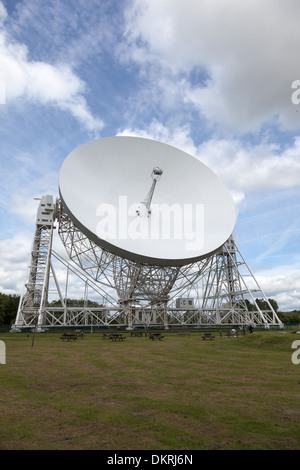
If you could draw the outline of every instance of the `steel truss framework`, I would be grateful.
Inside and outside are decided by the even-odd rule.
[[[84,235],[72,222],[62,207],[60,201],[56,201],[53,219],[49,224],[37,223],[24,291],[21,297],[16,320],[11,331],[20,331],[25,328],[35,328],[38,332],[53,327],[121,326],[130,329],[136,327],[177,327],[232,326],[262,325],[266,328],[283,326],[272,306],[261,289],[231,236],[218,252],[203,260],[182,267],[163,267],[140,264],[117,256],[102,249]],[[68,283],[71,276],[81,282],[83,288],[81,306],[68,305],[67,298]],[[58,224],[58,235],[68,255],[67,260],[52,248],[54,219]],[[64,292],[58,281],[55,264],[65,273],[65,288]],[[257,302],[257,298],[264,300],[268,310],[261,310]],[[55,305],[49,301],[50,291],[56,299]],[[90,298],[96,299],[97,303],[91,303]],[[52,280],[53,289],[49,288]],[[180,299],[188,300],[185,304]]]

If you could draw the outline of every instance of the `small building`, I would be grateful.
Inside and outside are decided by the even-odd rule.
[[[194,309],[194,299],[190,298],[177,298],[176,301],[176,308],[185,309]]]

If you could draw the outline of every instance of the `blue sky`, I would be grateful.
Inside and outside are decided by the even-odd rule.
[[[0,157],[0,211],[1,221],[0,244],[0,292],[21,293],[34,226],[37,203],[34,198],[46,194],[58,195],[58,174],[62,162],[74,148],[94,138],[118,135],[143,136],[173,145],[197,157],[217,173],[232,193],[238,212],[238,218],[234,234],[239,247],[266,294],[276,299],[282,310],[300,309],[300,106],[292,102],[292,82],[300,78],[299,62],[300,36],[299,26],[300,4],[297,0],[226,0],[91,0],[87,2],[82,0],[1,0],[0,5]]]

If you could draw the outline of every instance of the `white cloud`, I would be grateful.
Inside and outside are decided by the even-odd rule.
[[[13,238],[9,239],[0,240],[0,257],[1,261],[0,266],[0,292],[4,292],[8,294],[21,294],[24,286],[27,269],[32,241],[33,234],[29,232],[21,232],[16,234]]]
[[[255,276],[257,281],[267,297],[269,298],[273,298],[277,301],[280,310],[285,311],[296,309],[299,310],[300,306],[300,273],[297,264],[293,265],[282,266],[268,270],[258,272]]]
[[[184,101],[194,106],[213,125],[218,125],[221,130],[235,133],[242,132],[257,131],[263,123],[277,120],[286,128],[298,128],[300,123],[294,107],[291,103],[291,82],[299,77],[298,61],[300,45],[299,21],[300,5],[297,0],[267,0],[263,2],[256,0],[230,0],[225,2],[221,0],[208,1],[188,0],[184,3],[180,0],[135,0],[127,13],[127,25],[126,36],[128,48],[123,54],[152,71],[152,79],[156,81],[161,70],[168,71],[174,75],[169,81],[172,87],[175,74],[185,73],[186,81]],[[200,81],[189,81],[189,74],[196,70],[204,72]],[[165,84],[166,91],[169,84]]]
[[[195,145],[190,135],[190,131],[189,124],[181,127],[180,126],[173,128],[167,127],[160,122],[154,119],[149,125],[147,129],[143,129],[135,128],[134,129],[128,128],[119,131],[116,135],[132,136],[155,140],[166,143],[182,150],[193,155],[196,151]]]
[[[274,188],[287,188],[300,184],[300,138],[297,137],[292,146],[282,151],[276,145],[262,143],[252,147],[244,144],[238,139],[232,140],[212,139],[199,146],[197,154],[198,158],[212,168],[225,181],[228,186],[234,190],[245,192],[249,192],[254,190]]]
[[[40,61],[30,60],[28,50],[26,46],[12,40],[4,32],[0,32],[0,79],[5,84],[6,98],[7,105],[19,97],[32,103],[37,103],[43,105],[51,105],[67,111],[89,131],[99,132],[103,128],[104,124],[102,120],[93,116],[83,95],[86,90],[86,83],[77,76],[67,64],[61,63],[55,65]],[[0,14],[4,21],[6,17],[4,8],[2,3],[0,3],[1,8]]]
[[[213,138],[201,144],[197,147],[190,134],[190,129],[189,125],[173,128],[164,126],[161,122],[153,120],[147,129],[129,128],[119,131],[119,135],[130,135],[158,140],[178,148],[196,157],[214,171],[230,189],[237,202],[241,201],[246,193],[257,190],[275,188],[288,188],[300,184],[300,137],[295,138],[293,145],[281,151],[277,145],[264,143],[259,144],[253,147],[243,143],[241,139],[221,139]]]

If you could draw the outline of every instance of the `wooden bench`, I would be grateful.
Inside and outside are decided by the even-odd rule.
[[[210,333],[204,333],[204,336],[202,336],[203,341],[204,340],[209,339],[211,340],[215,338],[215,336],[214,336]]]

